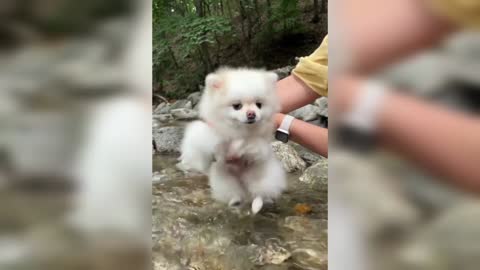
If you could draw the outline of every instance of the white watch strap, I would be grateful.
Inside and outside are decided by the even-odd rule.
[[[363,90],[361,94],[355,102],[352,109],[344,117],[345,123],[350,125],[361,130],[369,133],[373,133],[376,128],[377,119],[377,114],[387,92],[387,87],[382,83],[378,81],[370,80],[363,83],[361,87]]]
[[[295,118],[293,116],[289,115],[285,115],[279,128],[277,129],[279,130],[288,134],[289,134],[289,131],[291,124]]]

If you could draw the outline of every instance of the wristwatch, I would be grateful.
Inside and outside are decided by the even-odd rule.
[[[387,87],[381,82],[373,80],[368,80],[361,85],[361,93],[359,97],[352,106],[351,110],[340,117],[339,124],[336,129],[336,139],[343,145],[353,150],[362,151],[368,151],[373,149],[376,145],[376,135],[377,115],[387,93]]]
[[[295,118],[290,115],[285,115],[279,128],[276,130],[275,135],[275,139],[276,139],[284,143],[287,143],[289,139],[289,131],[291,124]]]

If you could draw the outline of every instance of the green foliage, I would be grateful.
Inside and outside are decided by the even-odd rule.
[[[213,45],[217,42],[215,38],[221,37],[231,32],[232,29],[228,20],[222,17],[205,17],[201,18],[197,17],[191,17],[178,27],[179,33],[176,41],[180,45],[181,57],[184,59],[192,55],[197,49],[206,44]]]
[[[179,98],[191,92],[198,90],[198,86],[202,84],[206,74],[221,65],[266,66],[262,56],[277,39],[283,36],[306,30],[303,18],[299,0],[153,0],[153,50],[152,55],[154,90],[165,96],[172,98]]]

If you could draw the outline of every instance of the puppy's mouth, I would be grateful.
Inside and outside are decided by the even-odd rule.
[[[250,120],[248,120],[244,123],[251,124],[253,124],[257,121],[254,119]]]

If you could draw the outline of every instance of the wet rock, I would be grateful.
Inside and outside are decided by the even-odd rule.
[[[291,143],[291,144],[296,150],[300,156],[306,163],[307,167],[312,165],[314,164],[322,158],[320,155],[315,153],[296,143]]]
[[[280,142],[272,142],[272,148],[277,158],[282,162],[284,169],[288,172],[303,171],[306,167],[306,163],[299,155],[293,146]]]
[[[165,123],[165,122],[169,122],[174,120],[174,118],[172,114],[154,114],[153,117],[153,119],[157,120],[157,121]]]
[[[296,110],[289,114],[296,118],[305,121],[310,121],[314,120],[318,118],[320,113],[320,108],[316,106],[309,104]]]
[[[317,231],[326,230],[327,228],[328,221],[324,220],[315,219],[311,219],[307,217],[301,216],[289,216],[284,219],[282,226],[289,229],[301,234],[313,232],[311,231]]]
[[[177,155],[155,155],[153,161],[155,171],[168,175],[172,181],[165,181],[152,186],[152,229],[153,249],[152,253],[155,269],[194,269],[211,270],[249,269],[276,270],[299,269],[319,269],[314,256],[307,257],[298,252],[294,261],[291,257],[292,250],[310,249],[320,254],[326,254],[326,238],[323,232],[326,228],[326,223],[318,219],[313,219],[314,213],[306,217],[292,217],[284,223],[285,213],[291,213],[292,204],[288,202],[299,198],[303,192],[294,192],[282,195],[281,202],[275,206],[280,212],[272,212],[266,208],[259,215],[251,216],[247,205],[245,210],[233,210],[212,199],[208,180],[205,176],[195,177],[182,173],[178,167]],[[308,188],[309,195],[313,197],[300,197],[306,203],[314,203],[321,194]],[[290,174],[289,177],[293,182],[298,176]],[[299,185],[293,185],[294,190]]]
[[[261,247],[257,252],[257,256],[254,261],[256,265],[274,264],[277,265],[282,263],[290,258],[291,254],[280,242],[278,239],[267,239],[265,246]]]
[[[155,141],[157,149],[160,153],[165,152],[179,152],[180,148],[181,140],[183,136],[183,128],[179,127],[162,127],[154,132],[153,137]]]
[[[174,109],[170,111],[174,118],[178,120],[192,120],[198,118],[198,112],[194,110],[190,109],[181,108],[177,109]]]
[[[187,97],[187,100],[189,100],[194,108],[199,102],[201,97],[201,92],[199,91],[200,92],[195,92],[191,94]]]
[[[167,175],[163,174],[160,172],[154,172],[152,176],[152,181],[153,183],[157,183],[168,180],[168,179]]]
[[[319,252],[318,250],[310,249],[297,249],[292,252],[292,258],[297,266],[303,269],[313,269],[324,270],[328,269],[328,255],[323,252]]]
[[[307,166],[311,166],[312,165],[318,161],[322,158],[320,155],[310,152],[304,151],[306,152],[300,152],[300,155],[305,162],[307,163]]]
[[[326,241],[328,233],[327,229],[328,221],[321,219],[314,219],[303,216],[290,216],[285,218],[281,225],[282,227],[287,229],[288,234],[284,234],[286,241],[290,243],[291,259],[295,265],[301,269],[327,269],[328,262],[327,247],[327,243]],[[304,238],[308,236],[308,241]]]
[[[302,176],[299,179],[300,181],[310,185],[318,190],[328,190],[328,159],[321,158],[317,163],[306,169]]]

